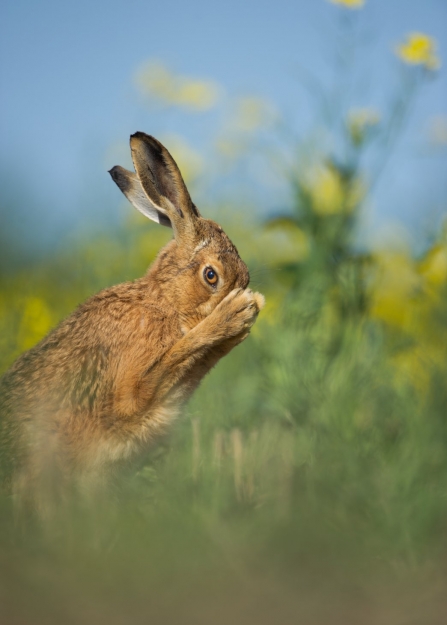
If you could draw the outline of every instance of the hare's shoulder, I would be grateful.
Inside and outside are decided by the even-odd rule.
[[[57,388],[64,393],[68,384],[78,389],[84,387],[87,379],[90,385],[99,383],[101,379],[116,375],[117,369],[122,362],[142,361],[149,364],[167,350],[180,336],[179,322],[174,311],[165,309],[151,299],[150,285],[136,281],[110,287],[92,296],[66,318],[34,347],[20,356],[2,378],[0,386],[3,395],[16,394],[28,395],[27,390]]]
[[[161,306],[148,281],[136,280],[137,281],[119,284],[103,290],[94,295],[84,302],[43,340],[45,344],[57,344],[72,349],[82,349],[93,344],[102,344],[110,342],[116,346],[128,343],[131,338],[136,338],[135,334],[154,334],[165,333],[167,326],[172,327],[179,323],[175,312]]]

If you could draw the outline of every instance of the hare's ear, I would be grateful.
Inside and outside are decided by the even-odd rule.
[[[133,161],[137,175],[146,195],[152,204],[159,210],[167,215],[171,222],[176,235],[194,228],[194,223],[200,215],[192,201],[177,165],[168,150],[157,140],[153,137],[137,131],[130,139],[130,143]]]
[[[167,227],[172,227],[171,221],[164,210],[160,207],[153,204],[147,196],[136,174],[127,170],[120,166],[114,166],[109,172],[114,181],[126,197],[133,205],[137,210],[150,219]]]

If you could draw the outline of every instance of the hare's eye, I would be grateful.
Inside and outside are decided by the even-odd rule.
[[[210,285],[214,286],[217,284],[218,278],[217,273],[210,267],[206,267],[204,271],[204,275],[205,279]]]

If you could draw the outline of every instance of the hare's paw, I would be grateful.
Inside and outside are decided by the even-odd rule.
[[[264,307],[265,303],[265,296],[258,292],[254,292],[256,293],[253,293],[253,296],[256,301],[258,308],[258,313]]]
[[[249,289],[234,289],[223,300],[214,311],[218,323],[224,338],[236,336],[247,331],[251,328],[255,321],[259,312],[264,304],[264,299],[262,295],[258,293],[254,293]]]

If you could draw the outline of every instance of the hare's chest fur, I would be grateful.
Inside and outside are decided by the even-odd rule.
[[[133,460],[148,450],[151,445],[160,435],[166,431],[168,427],[176,418],[179,414],[180,410],[180,406],[168,405],[170,406],[161,406],[148,412],[143,421],[134,431],[130,438],[124,439],[115,435],[102,437],[91,446],[88,454],[87,463],[91,468],[96,470],[120,463]]]

